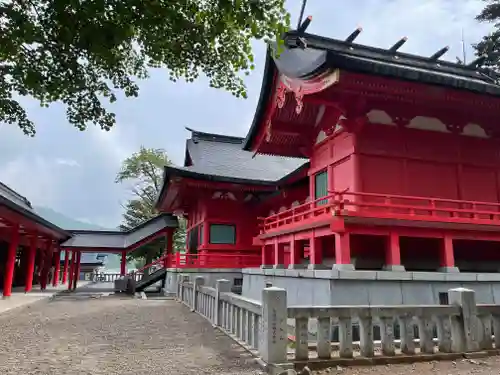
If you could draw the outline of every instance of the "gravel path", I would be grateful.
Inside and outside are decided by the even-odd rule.
[[[125,375],[146,374],[160,375],[165,374],[188,375],[200,374],[241,375],[256,375],[262,372],[253,364],[249,355],[227,337],[211,327],[209,323],[196,314],[190,313],[187,308],[171,300],[134,300],[127,297],[112,296],[94,299],[87,290],[71,295],[61,295],[50,301],[42,301],[27,307],[10,311],[0,315],[0,375],[31,374],[84,375],[115,374]],[[438,362],[367,367],[336,368],[321,371],[314,374],[373,375],[435,375],[500,375],[500,356],[485,359],[463,360],[452,362]]]
[[[247,354],[230,339],[211,327],[209,323],[183,306],[171,300],[136,300],[125,297],[112,296],[95,299],[86,294],[59,296],[51,301],[42,301],[27,307],[10,311],[0,315],[0,375],[25,374],[89,375],[108,374],[133,375],[162,374],[222,374],[247,375],[260,373]]]
[[[500,356],[478,359],[449,361],[409,364],[366,367],[338,368],[326,370],[314,373],[316,374],[320,373],[326,375],[334,374],[351,375],[444,375],[496,375],[500,374]]]

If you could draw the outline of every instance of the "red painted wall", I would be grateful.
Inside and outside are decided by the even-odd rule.
[[[198,225],[203,225],[204,235],[203,240],[198,249],[199,251],[206,250],[212,252],[222,251],[223,252],[231,251],[260,252],[260,247],[252,246],[253,237],[258,234],[257,219],[257,214],[255,204],[250,203],[239,200],[235,201],[227,199],[212,199],[209,198],[198,201],[189,214],[189,219],[188,228]],[[236,229],[236,244],[209,244],[209,224],[226,224],[235,225]]]
[[[309,171],[310,181],[310,191],[311,199],[314,199],[314,175],[319,172],[323,171],[327,168],[329,177],[329,191],[339,191],[347,189],[352,191],[356,191],[357,178],[356,171],[356,156],[354,155],[355,135],[345,132],[343,132],[321,142],[314,146],[310,161],[311,166]]]
[[[358,191],[380,193],[479,201],[499,202],[500,156],[497,142],[491,139],[484,139],[461,135],[381,125],[369,124],[357,135],[355,147],[359,169],[359,180]]]

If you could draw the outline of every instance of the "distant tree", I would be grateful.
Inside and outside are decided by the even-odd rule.
[[[91,122],[108,131],[115,123],[115,115],[104,107],[103,100],[113,103],[121,92],[127,97],[138,96],[139,89],[134,80],[148,77],[148,68],[167,68],[173,81],[182,78],[192,82],[202,73],[208,78],[211,87],[226,89],[236,96],[247,97],[240,73],[249,73],[253,68],[252,39],[277,38],[289,25],[289,16],[284,7],[285,0],[188,0],[178,1],[156,0],[149,1],[127,0],[117,1],[97,0],[67,1],[45,0],[0,0],[0,122],[17,124],[27,135],[35,135],[35,126],[18,100],[18,96],[31,96],[44,106],[61,101],[67,108],[68,122],[83,131]]]
[[[495,72],[500,72],[500,0],[486,0],[487,4],[480,14],[475,18],[481,22],[488,22],[494,24],[494,29],[490,34],[483,37],[481,41],[473,46],[476,52],[476,55],[485,57],[485,61],[482,65],[485,67],[492,68]]]
[[[118,174],[115,181],[118,183],[131,182],[131,190],[133,197],[124,205],[125,211],[123,215],[123,221],[120,227],[123,230],[129,230],[158,215],[159,213],[155,208],[156,200],[161,190],[163,177],[163,166],[171,164],[165,151],[161,149],[146,148],[141,146],[140,150],[123,161],[121,169]],[[165,248],[165,238],[160,238],[130,253],[128,257],[129,261],[133,260],[135,264],[149,264],[155,259],[161,256]],[[185,247],[186,227],[184,218],[179,218],[180,227],[174,235],[174,252],[179,251]]]

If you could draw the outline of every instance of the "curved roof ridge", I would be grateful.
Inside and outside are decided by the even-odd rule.
[[[241,137],[212,133],[198,131],[188,127],[185,128],[192,133],[192,137],[193,141],[202,140],[218,142],[229,143],[233,143],[237,144],[243,142],[245,138]]]
[[[28,199],[11,188],[7,185],[1,182],[0,183],[0,189],[3,190],[4,190],[4,192],[12,196],[12,197],[21,201],[28,207],[32,209],[33,208],[31,203]]]
[[[137,226],[126,231],[92,230],[69,230],[72,236],[60,246],[67,248],[95,248],[102,252],[102,249],[111,249],[122,250],[130,248],[147,239],[168,228],[178,228],[178,219],[171,214],[162,213],[142,223]]]

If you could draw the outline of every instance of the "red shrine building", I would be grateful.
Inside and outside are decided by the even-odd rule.
[[[78,280],[90,280],[89,274],[102,262],[96,259],[96,253],[116,253],[121,255],[121,276],[125,276],[127,254],[146,244],[159,239],[164,246],[164,257],[147,268],[153,266],[160,262],[162,267],[158,272],[154,272],[141,282],[145,288],[164,277],[166,262],[173,250],[173,234],[178,225],[177,218],[167,214],[161,214],[128,231],[66,230],[45,219],[34,210],[30,201],[0,182],[0,291],[3,297],[10,297],[14,290],[27,293],[33,290],[35,285],[38,290],[45,290],[49,287],[53,289],[63,285],[70,290],[76,289]],[[89,253],[94,253],[93,257]]]
[[[284,50],[277,58],[272,50],[268,51],[261,93],[253,122],[245,138],[192,131],[187,143],[184,167],[165,166],[165,182],[157,205],[161,211],[184,214],[188,219],[188,254],[237,254],[251,257],[248,266],[254,266],[257,253],[261,267],[359,270],[497,272],[500,268],[500,130],[497,124],[500,114],[500,89],[490,71],[479,69],[480,59],[464,65],[441,60],[448,48],[443,48],[431,56],[417,56],[398,52],[406,37],[387,49],[363,46],[354,42],[361,30],[357,30],[345,40],[336,40],[305,33],[299,30],[287,33]]]

